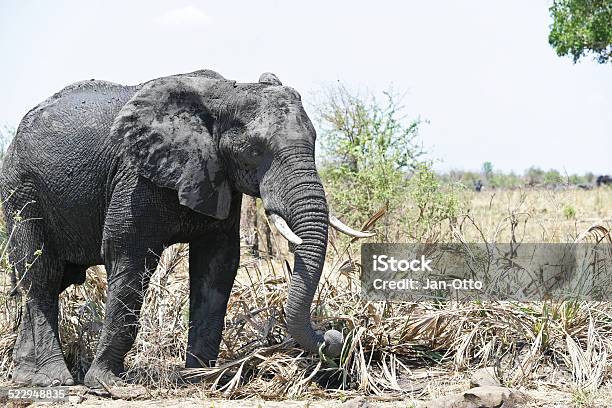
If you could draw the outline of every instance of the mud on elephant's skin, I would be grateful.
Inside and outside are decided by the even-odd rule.
[[[257,83],[235,83],[210,70],[159,78],[133,87],[95,80],[71,84],[26,114],[6,155],[0,177],[0,187],[8,228],[13,231],[9,255],[26,300],[15,346],[13,381],[31,385],[71,384],[75,383],[65,363],[58,338],[58,296],[68,285],[84,282],[87,267],[104,263],[108,276],[108,295],[104,322],[94,360],[84,379],[86,385],[93,387],[121,382],[124,357],[134,343],[142,297],[163,247],[179,242],[189,242],[190,318],[186,367],[210,364],[217,358],[228,299],[239,262],[239,224],[242,193],[261,197],[266,211],[285,237],[297,245],[286,310],[287,330],[306,351],[339,355],[343,336],[333,329],[322,335],[312,329],[309,310],[320,276],[325,256],[329,224],[351,235],[366,236],[329,216],[324,191],[314,164],[315,131],[294,88],[283,86],[275,75],[265,72]]]

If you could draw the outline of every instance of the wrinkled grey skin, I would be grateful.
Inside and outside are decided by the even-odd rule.
[[[310,307],[323,265],[327,245],[328,211],[323,188],[315,168],[314,154],[315,132],[296,91],[283,85],[273,74],[263,74],[259,83],[240,84],[207,70],[157,79],[134,87],[93,80],[72,84],[33,109],[24,117],[5,159],[0,180],[5,213],[9,229],[14,229],[9,256],[27,299],[15,347],[13,381],[31,385],[70,384],[74,382],[66,366],[58,340],[58,296],[68,285],[84,282],[86,267],[104,263],[109,278],[105,320],[93,363],[84,380],[89,387],[120,383],[124,357],[134,342],[142,295],[164,247],[181,241],[190,243],[190,323],[186,367],[201,367],[217,358],[227,303],[239,261],[239,224],[242,193],[262,198],[266,211],[280,215],[304,242],[297,247],[286,312],[289,333],[306,349],[315,353],[325,341],[324,350],[329,355],[338,355],[342,343],[337,331],[328,331],[324,337],[313,331],[310,321]]]

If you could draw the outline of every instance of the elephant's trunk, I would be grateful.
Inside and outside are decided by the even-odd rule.
[[[291,279],[286,308],[287,327],[290,334],[301,346],[310,351],[316,353],[323,342],[326,342],[324,353],[332,357],[339,355],[342,345],[342,335],[335,331],[327,332],[324,337],[314,331],[311,325],[310,314],[311,305],[320,279],[324,263],[326,251],[328,222],[327,209],[322,188],[314,190],[309,189],[310,198],[304,202],[295,204],[292,208],[293,215],[292,226],[296,234],[303,240],[302,244],[297,246],[294,255],[294,265]]]
[[[342,336],[338,331],[330,330],[323,336],[314,331],[311,324],[310,313],[311,306],[321,275],[326,255],[328,227],[328,209],[323,188],[315,168],[312,149],[305,149],[301,152],[293,150],[291,155],[287,156],[282,165],[286,170],[289,166],[290,178],[284,180],[282,199],[285,208],[284,215],[289,226],[302,242],[296,247],[294,255],[295,260],[291,279],[286,308],[287,327],[290,334],[302,347],[316,354],[325,342],[324,353],[331,357],[339,356],[342,346]]]

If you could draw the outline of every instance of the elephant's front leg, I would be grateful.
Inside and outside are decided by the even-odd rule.
[[[151,274],[155,271],[158,259],[156,253],[161,254],[161,248],[155,246],[150,250],[142,248],[137,249],[115,242],[106,243],[105,255],[107,258],[106,265],[108,277],[108,296],[106,304],[105,319],[101,334],[98,342],[96,356],[84,379],[85,385],[96,389],[104,386],[123,385],[121,377],[124,372],[124,358],[133,345],[137,334],[139,314],[146,292]]]
[[[190,243],[189,267],[190,283],[190,320],[186,364],[188,368],[207,366],[212,365],[217,358],[224,325],[224,320],[228,301],[236,274],[240,257],[238,223],[235,228],[217,235],[198,240]]]

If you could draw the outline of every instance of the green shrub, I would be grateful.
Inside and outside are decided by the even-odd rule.
[[[421,120],[404,121],[396,93],[386,92],[383,104],[373,96],[367,101],[341,86],[327,91],[325,98],[316,106],[321,144],[324,158],[320,171],[332,209],[353,225],[362,224],[383,207],[387,208],[386,215],[376,224],[377,240],[393,241],[399,238],[389,231],[397,233],[399,224],[408,238],[417,241],[429,241],[441,238],[442,223],[454,223],[462,208],[459,183],[451,178],[442,179],[433,172],[429,163],[423,163],[419,159],[423,151],[417,140]],[[457,177],[470,176],[474,179],[481,179],[479,174],[458,174]]]
[[[522,179],[517,175],[513,171],[507,174],[500,172],[495,172],[490,178],[489,183],[491,187],[498,188],[516,188],[522,186],[524,183]]]
[[[385,99],[383,103],[373,96],[366,99],[354,93],[349,92],[346,87],[340,85],[334,88],[326,88],[323,100],[315,107],[324,159],[319,169],[331,203],[335,210],[353,223],[362,223],[383,206],[387,206],[391,211],[399,206],[403,201],[407,185],[406,171],[416,166],[423,151],[416,141],[421,120],[417,119],[406,122],[402,115],[402,108],[395,93],[391,91],[384,93]]]
[[[542,184],[544,179],[544,171],[537,167],[533,166],[532,165],[525,173],[525,178],[527,182],[527,184],[531,185],[535,185]]]
[[[544,184],[549,185],[556,185],[561,184],[563,180],[558,170],[551,169],[545,173],[543,178]]]
[[[459,195],[461,188],[458,183],[442,183],[440,178],[435,174],[431,168],[430,164],[424,163],[420,163],[416,169],[408,184],[408,197],[410,201],[416,208],[416,214],[410,215],[405,220],[407,224],[418,227],[413,237],[417,239],[433,232],[438,234],[441,224],[446,221],[454,224],[463,207],[463,203]]]
[[[576,210],[573,206],[569,204],[565,204],[563,208],[563,212],[564,216],[567,220],[575,219],[576,217]]]

